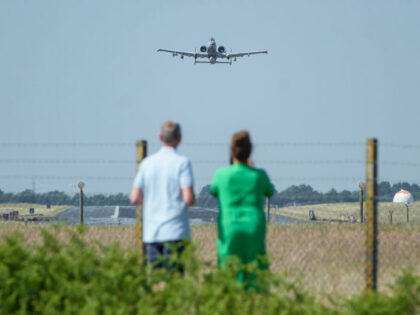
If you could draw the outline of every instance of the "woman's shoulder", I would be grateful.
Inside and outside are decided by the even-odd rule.
[[[258,175],[260,177],[264,178],[268,178],[268,174],[267,173],[264,169],[260,168],[254,168],[254,170]]]
[[[263,175],[267,175],[267,171],[266,173],[265,169],[261,168],[255,168],[255,170],[259,173]]]
[[[216,175],[218,175],[219,176],[228,174],[231,170],[231,167],[229,166],[227,167],[222,167],[218,169],[217,168]]]
[[[266,171],[265,170],[261,168],[251,167],[246,167],[238,168],[233,165],[225,167],[223,167],[219,168],[216,172],[216,175],[219,176],[229,175],[233,173],[233,174],[237,172],[249,172],[258,174],[260,176],[266,177],[267,175]]]

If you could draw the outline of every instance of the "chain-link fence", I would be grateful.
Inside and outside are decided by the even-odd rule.
[[[366,177],[366,146],[364,142],[320,143],[257,143],[253,157],[255,166],[265,168],[276,188],[276,192],[265,209],[268,223],[266,242],[267,250],[271,258],[271,269],[275,272],[285,272],[293,277],[300,277],[303,284],[313,290],[325,292],[336,292],[347,295],[361,292],[366,287],[367,253],[367,220],[366,189],[362,190]],[[379,290],[386,290],[387,286],[402,269],[410,267],[420,274],[420,201],[420,189],[418,185],[420,146],[378,143],[378,168],[376,197],[377,203],[377,282]],[[0,166],[15,164],[27,167],[26,174],[10,174],[0,176],[0,181],[26,181],[39,183],[43,181],[53,182],[57,190],[66,190],[69,182],[86,181],[86,194],[98,183],[111,182],[123,182],[128,193],[134,174],[136,157],[133,144],[67,144],[71,147],[88,148],[93,152],[117,149],[119,155],[126,150],[123,160],[101,152],[100,156],[111,156],[99,159],[91,152],[90,159],[68,159],[60,157],[56,159],[22,159],[10,156],[0,161]],[[211,183],[214,172],[220,167],[228,165],[228,143],[185,143],[179,150],[191,158],[197,185],[197,206],[190,209],[193,239],[198,245],[197,254],[205,260],[217,263],[217,201],[209,195],[207,185]],[[28,243],[32,243],[40,240],[39,225],[48,226],[62,219],[70,226],[79,224],[79,210],[76,197],[74,206],[63,206],[31,204],[2,204],[0,208],[1,216],[0,229],[2,234],[17,231],[23,232]],[[135,209],[127,205],[91,206],[87,204],[85,208],[85,223],[90,226],[86,238],[103,243],[118,242],[123,248],[136,248]],[[55,174],[32,175],[30,171],[34,165],[54,166]],[[400,190],[409,191],[415,200],[407,202],[393,202],[393,198]],[[3,149],[25,150],[36,145],[2,144]],[[53,151],[58,149],[67,148],[65,144],[39,144]],[[158,149],[158,143],[149,143],[148,151],[152,153]],[[83,166],[89,166],[89,175],[79,177],[74,175],[83,173]],[[98,166],[108,170],[95,173],[93,169]],[[96,192],[102,191],[97,184]],[[363,202],[359,203],[362,191]]]

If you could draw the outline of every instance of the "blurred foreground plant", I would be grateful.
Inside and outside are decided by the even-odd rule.
[[[377,294],[363,294],[350,300],[342,299],[335,299],[327,305],[308,292],[302,289],[298,281],[290,280],[286,275],[274,274],[269,271],[258,271],[256,282],[260,292],[252,289],[245,290],[243,285],[238,284],[236,276],[240,268],[246,268],[250,272],[254,272],[255,265],[241,266],[233,260],[222,270],[197,258],[194,244],[188,247],[180,259],[186,271],[184,276],[178,273],[168,274],[163,270],[151,270],[150,266],[144,267],[138,254],[135,250],[119,248],[118,243],[104,246],[97,242],[88,243],[82,238],[87,228],[82,228],[77,231],[63,227],[56,228],[67,231],[67,242],[60,241],[46,229],[42,229],[43,240],[41,244],[30,246],[25,245],[22,235],[4,236],[4,242],[0,244],[0,314],[48,314],[52,313],[75,314],[276,314],[392,314],[414,314],[418,312],[420,291],[420,279],[408,271],[403,274],[396,283],[390,295]]]

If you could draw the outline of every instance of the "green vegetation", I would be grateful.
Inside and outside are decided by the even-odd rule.
[[[72,197],[61,191],[53,191],[45,193],[35,193],[29,189],[15,194],[13,193],[6,193],[0,190],[0,203],[25,203],[59,205],[79,205],[79,193],[75,193]],[[88,195],[84,194],[84,204],[87,206],[93,205],[97,206],[106,205],[128,205],[130,204],[128,195],[120,193],[116,194],[112,194],[107,196],[102,194]]]
[[[349,202],[347,203],[336,203],[311,205],[295,206],[280,208],[276,211],[272,208],[272,213],[274,213],[301,219],[308,220],[309,210],[314,210],[317,219],[339,219],[340,214],[349,215],[354,215],[358,220],[360,216],[360,204],[357,202]],[[390,211],[392,211],[392,224],[405,224],[407,220],[407,212],[405,204],[401,203],[383,202],[378,202],[377,206],[378,210],[378,222],[381,224],[389,224],[390,220]],[[409,220],[410,224],[420,224],[420,200],[409,204]],[[364,205],[364,214],[366,217],[366,205]]]
[[[276,274],[285,272],[293,278],[299,277],[303,288],[312,292],[332,294],[337,293],[349,297],[362,291],[365,283],[365,226],[360,224],[333,224],[268,225],[266,241],[267,251],[271,259],[270,270]],[[414,273],[420,274],[420,263],[418,256],[420,245],[420,225],[398,225],[380,225],[378,257],[379,262],[378,279],[378,287],[381,292],[386,292],[387,285],[394,283],[394,277],[401,269],[412,268]],[[83,239],[90,244],[99,243],[105,247],[117,242],[119,248],[130,250],[136,250],[136,230],[134,226],[87,226]],[[217,230],[215,225],[192,227],[192,238],[196,246],[196,256],[207,264],[215,265],[217,261],[217,252],[216,248]],[[31,247],[42,243],[42,236],[40,226],[35,224],[9,221],[0,221],[0,235],[12,235],[16,232],[23,235],[25,246]],[[52,226],[45,226],[62,242],[67,242],[68,236],[64,231],[76,228],[70,225],[65,229],[56,229]]]
[[[149,269],[142,267],[138,252],[132,249],[123,249],[117,244],[102,245],[102,243],[86,240],[87,228],[76,230],[63,227],[57,227],[51,230],[37,228],[42,234],[42,241],[36,244],[28,245],[23,236],[19,233],[4,237],[0,245],[0,313],[5,314],[158,314],[166,313],[171,314],[415,314],[420,312],[420,278],[411,271],[404,271],[386,294],[382,293],[359,294],[349,299],[335,295],[321,295],[316,291],[309,292],[304,289],[300,282],[292,279],[283,274],[276,274],[265,272],[259,274],[258,286],[267,288],[258,293],[252,290],[245,290],[234,280],[238,265],[232,264],[225,270],[219,270],[216,266],[207,264],[198,258],[193,245],[182,259],[186,269],[185,279],[178,274],[166,275],[162,272],[151,273]]]
[[[280,192],[276,191],[271,199],[271,203],[282,207],[295,204],[301,205],[312,204],[348,202],[355,202],[359,200],[359,190],[351,191],[345,190],[339,192],[333,188],[329,192],[323,193],[314,190],[311,186],[302,184],[298,186],[294,185]],[[70,196],[61,191],[53,191],[45,193],[35,193],[30,190],[26,190],[18,193],[6,193],[0,190],[0,203],[29,203],[59,205],[78,205],[79,201],[79,193]],[[378,201],[392,201],[393,195],[401,189],[405,189],[411,192],[415,200],[420,200],[420,187],[416,184],[411,184],[404,182],[391,185],[389,182],[382,182],[378,184]],[[108,195],[99,194],[84,196],[84,204],[88,206],[91,205],[99,206],[104,205],[129,205],[129,195],[120,193]],[[209,185],[203,187],[197,197],[196,206],[208,208],[217,208],[217,199],[209,194]]]
[[[324,194],[315,190],[309,185],[297,185],[299,186],[294,185],[280,192],[275,192],[271,199],[271,204],[275,204],[281,207],[288,206],[295,204],[300,205],[349,202],[357,202],[359,199],[359,190],[352,191],[344,190],[340,192],[333,188]],[[410,184],[406,182],[392,184],[385,181],[378,184],[378,200],[381,201],[388,202],[392,201],[394,194],[402,188],[411,192],[415,200],[420,200],[420,187],[416,184]],[[209,189],[210,185],[206,185],[200,192],[197,199],[197,205],[202,207],[213,208],[217,207],[217,200],[209,194]]]
[[[45,204],[38,204],[18,203],[0,204],[0,213],[7,213],[12,210],[19,211],[19,215],[29,215],[29,209],[32,208],[34,209],[34,214],[37,215],[52,216],[56,214],[71,208],[74,206],[66,205],[54,205],[47,208]]]

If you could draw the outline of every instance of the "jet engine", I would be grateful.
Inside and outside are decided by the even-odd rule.
[[[207,51],[207,47],[203,45],[203,46],[200,47],[200,51],[203,53],[205,53]]]
[[[219,46],[218,48],[218,52],[221,53],[225,53],[225,51],[226,51],[224,46]]]

